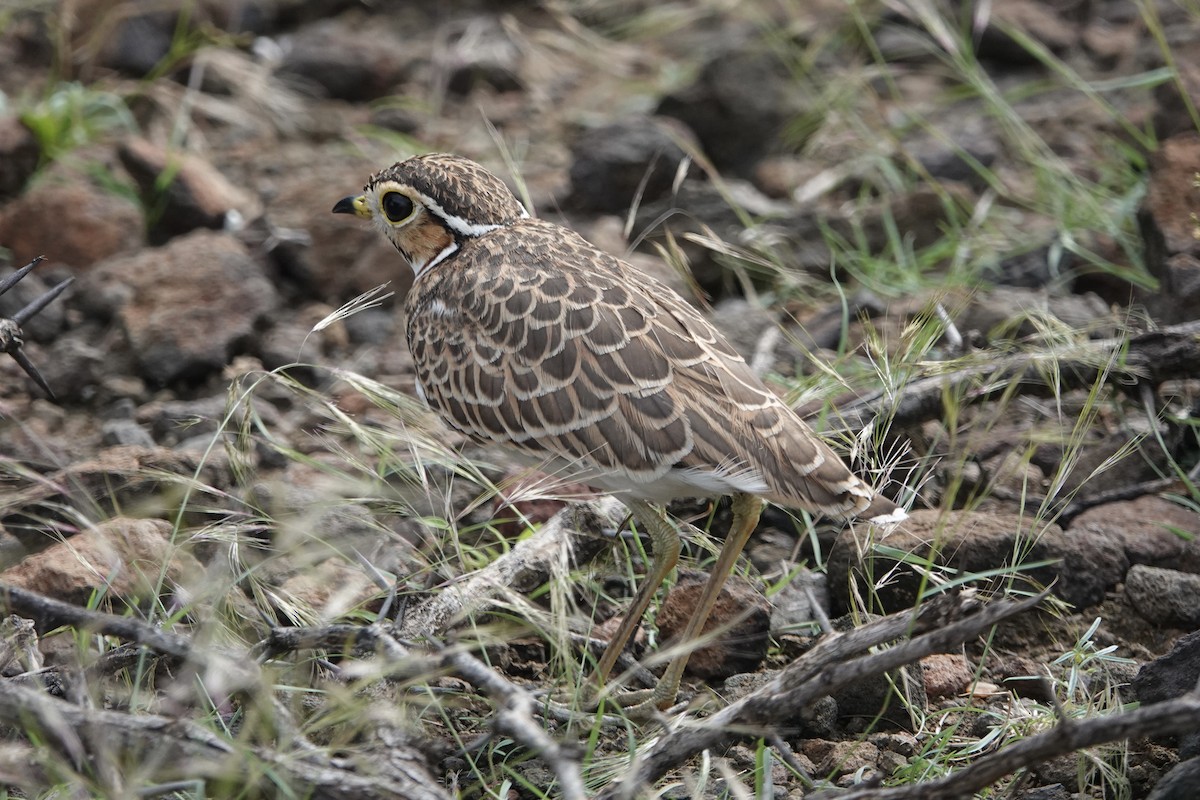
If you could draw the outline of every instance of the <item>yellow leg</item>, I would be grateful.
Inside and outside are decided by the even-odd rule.
[[[662,513],[645,503],[630,501],[628,505],[641,526],[650,534],[654,547],[652,566],[627,613],[600,660],[596,674],[598,684],[602,685],[610,674],[617,659],[645,613],[655,593],[677,561],[680,550],[679,532]],[[757,524],[761,513],[762,501],[753,495],[739,494],[733,497],[733,519],[729,533],[680,642],[685,648],[699,638],[720,592]],[[618,702],[625,701],[627,714],[634,717],[651,715],[657,709],[665,709],[674,703],[691,650],[687,648],[672,660],[653,692],[631,692],[617,697]]]
[[[691,651],[689,645],[699,639],[714,605],[738,558],[756,527],[761,514],[762,501],[754,495],[738,494],[733,497],[733,519],[729,533],[715,563],[696,607],[679,641],[686,648],[670,664],[655,689],[649,702],[659,709],[667,708],[674,703]]]
[[[642,619],[655,594],[677,562],[680,551],[680,538],[677,530],[662,512],[642,501],[628,500],[626,504],[641,527],[649,533],[652,541],[652,565],[623,620],[611,639],[599,662],[596,673],[597,684],[602,685],[607,680],[617,660]]]

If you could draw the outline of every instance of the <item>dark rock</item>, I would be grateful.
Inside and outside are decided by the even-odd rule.
[[[156,210],[151,236],[152,242],[160,243],[198,228],[219,229],[224,228],[234,229],[261,214],[261,205],[256,197],[232,184],[212,165],[196,155],[187,153],[173,153],[146,140],[137,138],[124,141],[118,151],[121,161],[138,185],[146,205]]]
[[[464,20],[456,21],[440,30],[441,46],[434,50],[434,68],[445,83],[446,89],[452,94],[465,96],[480,86],[500,92],[518,91],[524,87],[520,75],[521,52],[499,19],[491,16],[475,16]]]
[[[420,129],[422,116],[415,110],[394,105],[384,105],[372,109],[369,121],[372,125],[405,134],[414,134]]]
[[[42,296],[62,279],[69,276],[67,270],[46,269],[46,264],[41,264],[0,297],[0,317],[12,317],[27,305]],[[67,312],[65,303],[60,300],[51,303],[36,315],[21,325],[24,342],[34,341],[45,342],[52,341],[65,326]],[[17,269],[0,269],[0,280],[7,278]]]
[[[770,619],[770,631],[776,635],[787,633],[829,614],[829,593],[826,574],[801,569],[782,588],[772,596],[772,607]],[[820,608],[814,608],[812,604],[813,599]]]
[[[1133,680],[1133,692],[1141,704],[1151,704],[1181,696],[1195,689],[1200,677],[1200,631],[1194,631],[1179,638],[1168,653],[1142,666]]]
[[[991,279],[997,284],[1001,285],[1034,289],[1043,287],[1057,279],[1070,274],[1081,262],[1078,256],[1066,250],[1052,250],[1050,246],[1042,246],[1033,250],[1006,256],[992,270]]]
[[[1125,578],[1126,594],[1134,608],[1148,620],[1157,625],[1190,629],[1200,627],[1200,575],[1186,573],[1159,567],[1151,567],[1138,564],[1131,568]]]
[[[139,425],[148,427],[153,437],[163,444],[169,446],[178,444],[182,439],[199,435],[211,437],[216,433],[228,411],[228,399],[223,393],[189,400],[154,400],[137,407],[133,417]],[[271,405],[267,404],[262,408],[269,409]]]
[[[16,196],[37,168],[40,155],[40,147],[31,130],[15,116],[7,115],[0,115],[0,201]]]
[[[977,32],[975,55],[981,59],[988,59],[1019,66],[1037,66],[1041,63],[1037,56],[1008,32],[1007,28],[1015,29],[1042,45],[1052,53],[1061,55],[1077,46],[1079,31],[1075,25],[1041,3],[1033,0],[1009,0],[992,8],[986,24],[982,30]]]
[[[22,264],[39,255],[45,255],[49,261],[61,262],[76,268],[86,267],[111,256],[136,249],[143,242],[143,219],[140,207],[127,198],[106,191],[86,181],[75,180],[70,185],[40,182],[0,210],[0,241],[13,252],[14,263]]]
[[[1055,783],[1048,785],[1040,786],[1023,791],[1019,796],[1019,800],[1072,800],[1075,796],[1070,792],[1060,783]]]
[[[635,202],[655,201],[669,190],[675,178],[677,169],[685,154],[677,142],[682,133],[678,131],[672,132],[664,122],[650,117],[634,116],[584,131],[573,144],[570,175],[572,190],[566,204],[581,211],[624,212]]]
[[[1179,79],[1164,81],[1154,88],[1153,97],[1157,106],[1153,119],[1154,129],[1160,141],[1180,135],[1196,135],[1196,125],[1192,112],[1200,102],[1200,42],[1188,40],[1172,42],[1173,68]],[[1154,66],[1161,66],[1161,57],[1155,44]]]
[[[981,110],[977,113],[959,113],[940,122],[937,136],[922,129],[901,145],[909,157],[918,162],[930,176],[949,181],[958,181],[969,185],[978,192],[987,189],[988,183],[979,171],[989,168],[1001,153],[1001,145],[994,120]]]
[[[670,234],[689,265],[696,283],[712,297],[725,296],[729,271],[711,249],[696,242],[689,235],[714,236],[722,241],[752,248],[754,232],[748,231],[743,217],[730,206],[730,198],[710,182],[688,178],[671,196],[639,205],[635,220],[635,229],[646,232],[647,241],[658,242]],[[817,218],[784,218],[791,208],[770,200],[747,183],[729,179],[724,185],[747,212],[772,223],[761,225],[759,230],[773,242],[780,236],[787,236],[787,246],[797,241],[812,258],[804,261],[788,252],[790,263],[823,263],[824,274],[828,274],[829,251],[823,242]]]
[[[724,586],[701,633],[716,637],[708,644],[692,651],[686,672],[705,679],[723,679],[735,674],[755,671],[765,658],[769,641],[769,604],[760,592],[741,579],[731,578]],[[657,614],[656,623],[665,648],[677,643],[696,607],[708,576],[700,573],[681,572],[678,581],[665,598]]]
[[[277,293],[241,244],[227,235],[202,230],[175,239],[163,248],[145,250],[135,255],[113,259],[97,267],[82,280],[80,291],[108,305],[120,323],[142,376],[153,385],[200,379],[226,365],[230,357],[248,346],[258,321],[278,303]]]
[[[701,70],[695,82],[681,91],[664,98],[656,113],[680,120],[695,133],[707,155],[720,170],[748,175],[757,161],[768,153],[780,149],[785,125],[792,122],[805,111],[793,76],[777,54],[766,49],[739,47],[723,52],[714,52]]]
[[[928,706],[923,677],[917,665],[908,665],[883,674],[872,675],[852,683],[833,693],[838,709],[838,719],[852,722],[851,729],[863,730],[878,717],[903,730],[911,730],[913,725],[913,713],[919,713]],[[845,629],[854,624],[848,616],[834,621],[834,628]],[[897,696],[901,691],[905,697]]]
[[[1200,757],[1193,757],[1176,765],[1163,776],[1145,800],[1193,800],[1200,795]]]
[[[1072,520],[1068,529],[1071,533],[1105,538],[1114,542],[1123,549],[1130,564],[1172,568],[1180,571],[1200,574],[1200,515],[1178,504],[1157,496],[1144,496],[1133,500],[1106,503],[1084,511]]]
[[[277,72],[280,76],[306,82],[320,88],[328,97],[350,101],[367,101],[396,93],[409,68],[411,48],[406,47],[406,43],[392,34],[387,26],[365,24],[355,29],[341,19],[324,21],[303,27],[286,43],[284,59]]]
[[[1100,603],[1107,592],[1121,581],[1128,566],[1123,550],[1107,540],[1064,532],[1054,523],[1032,530],[1029,519],[1018,514],[917,509],[887,535],[885,545],[969,574],[1013,565],[1014,554],[1019,554],[1020,562],[1054,561],[1051,565],[1020,572],[1043,586],[1053,585],[1053,593],[1081,609]],[[848,586],[853,574],[883,575],[899,566],[889,584],[875,590],[882,607],[892,612],[914,605],[920,585],[919,575],[890,558],[873,552],[867,544],[857,539],[871,528],[859,526],[842,531],[834,545],[827,566],[831,586]],[[832,597],[835,611],[847,608],[847,596],[839,593]]]
[[[106,380],[131,375],[136,371],[136,367],[119,331],[91,320],[56,336],[49,345],[47,358],[40,359],[37,366],[62,402],[83,401],[93,399]]]
[[[1054,689],[1047,677],[1045,667],[1027,656],[1017,655],[1009,655],[1000,659],[992,671],[993,676],[1003,687],[1019,697],[1028,698],[1048,705],[1055,702]]]
[[[1079,294],[1008,286],[997,286],[984,293],[975,294],[955,321],[961,331],[977,331],[992,338],[1013,339],[1034,337],[1045,329],[1044,321],[1055,320],[1072,329],[1090,328],[1110,313],[1110,308],[1097,296],[1090,293]]]
[[[342,322],[350,341],[355,343],[375,345],[380,345],[393,341],[397,334],[397,325],[395,313],[389,310],[377,309],[366,309],[346,317]]]

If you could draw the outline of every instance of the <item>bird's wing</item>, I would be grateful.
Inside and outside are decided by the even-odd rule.
[[[871,497],[868,489],[754,374],[718,331],[671,289],[556,226],[532,221],[521,224],[521,235],[489,247],[489,236],[475,242],[468,273],[429,275],[441,283],[425,288],[411,305],[410,340],[424,396],[454,426],[477,439],[514,446],[532,456],[564,459],[633,487],[656,483],[693,485],[697,495],[747,491],[788,505],[839,514],[856,511]]]

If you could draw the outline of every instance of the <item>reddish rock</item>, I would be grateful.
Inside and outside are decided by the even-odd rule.
[[[180,551],[170,541],[172,525],[164,520],[117,517],[98,525],[26,558],[0,575],[4,582],[44,594],[53,598],[82,605],[98,594],[132,604],[154,596],[186,579],[204,574],[203,569],[191,555]],[[166,587],[160,582],[165,577]]]
[[[1133,500],[1108,503],[1091,508],[1075,517],[1068,530],[1071,534],[1107,539],[1123,549],[1130,564],[1166,567],[1184,572],[1200,573],[1200,514],[1176,503],[1157,496],[1144,496]]]
[[[711,643],[693,650],[687,665],[688,673],[708,680],[722,679],[732,675],[756,670],[765,658],[769,641],[769,604],[763,595],[744,580],[732,576],[722,590],[702,632],[704,636],[712,635]],[[682,571],[678,581],[663,601],[656,618],[663,649],[677,643],[696,607],[708,574]]]
[[[70,184],[40,183],[0,210],[0,241],[12,251],[15,263],[24,263],[41,254],[51,261],[63,262],[73,267],[86,267],[114,255],[135,249],[142,244],[144,224],[140,207],[130,200],[103,190],[85,181],[75,181]]]
[[[935,654],[921,659],[926,694],[928,698],[954,697],[964,693],[969,686],[974,676],[973,670],[963,655]]]
[[[1152,215],[1154,222],[1165,238],[1166,255],[1182,252],[1197,252],[1200,246],[1195,236],[1196,222],[1193,214],[1200,205],[1200,187],[1196,186],[1195,176],[1200,170],[1200,134],[1193,132],[1176,135],[1162,142],[1150,158],[1150,178],[1141,212]]]
[[[802,752],[817,764],[817,774],[832,777],[857,774],[859,770],[865,770],[869,773],[876,771],[880,756],[880,750],[874,743],[863,741],[841,741],[809,740],[804,743]]]
[[[210,231],[197,231],[171,241],[168,246],[105,262],[86,276],[78,291],[95,295],[90,299],[99,310],[112,312],[120,322],[143,377],[152,384],[165,385],[177,380],[195,380],[222,369],[233,355],[246,346],[262,317],[280,302],[274,287],[241,243],[230,236]]]
[[[953,570],[974,573],[1010,567],[1038,584],[1053,587],[1053,593],[1081,609],[1096,604],[1122,579],[1129,564],[1122,549],[1108,540],[1063,530],[1055,524],[1033,527],[1028,517],[1013,513],[917,509],[878,543]],[[912,607],[922,586],[920,571],[876,552],[865,536],[879,536],[879,531],[861,524],[844,530],[833,545],[827,565],[835,610],[841,612],[847,604],[846,590],[852,577],[890,575],[889,579],[872,590],[884,609],[891,611]],[[1053,562],[1030,570],[1019,565],[1045,561]]]

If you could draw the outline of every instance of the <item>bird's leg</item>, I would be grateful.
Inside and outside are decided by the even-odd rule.
[[[602,686],[609,676],[617,660],[640,623],[655,594],[677,562],[681,548],[679,533],[663,512],[642,501],[636,500],[625,500],[626,504],[641,527],[650,535],[652,543],[652,563],[631,605],[611,639],[599,662],[595,675],[597,684]]]
[[[659,709],[667,708],[674,703],[693,645],[700,637],[714,605],[738,558],[756,527],[761,514],[762,502],[758,497],[747,494],[735,494],[733,498],[732,510],[733,517],[730,529],[696,607],[679,641],[685,649],[671,661],[647,703]]]
[[[701,634],[719,594],[758,522],[763,502],[754,495],[738,494],[733,497],[733,518],[730,530],[695,609],[678,643],[686,648],[670,662],[664,674],[653,690],[629,692],[617,695],[616,700],[625,706],[625,714],[632,718],[652,717],[658,710],[667,708],[674,703],[692,647]],[[677,559],[680,547],[678,532],[661,512],[645,504],[635,504],[631,502],[629,506],[640,523],[650,534],[654,543],[654,565],[604,654],[597,669],[597,677],[602,685],[649,605],[651,599]]]

